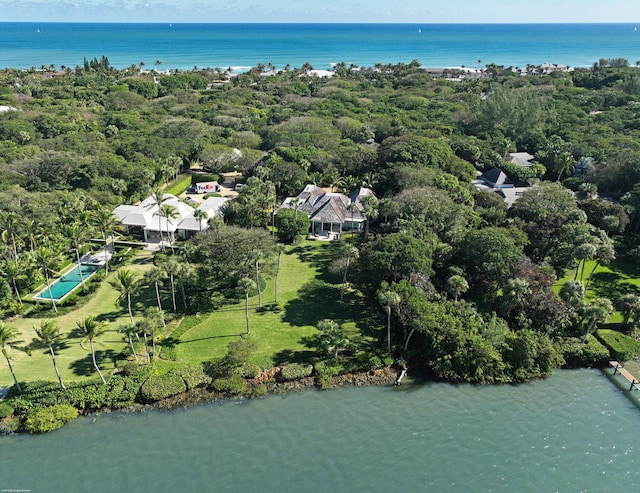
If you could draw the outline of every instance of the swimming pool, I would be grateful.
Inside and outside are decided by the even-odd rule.
[[[82,283],[82,277],[85,281],[89,278],[102,267],[102,265],[80,264],[80,266],[77,265],[72,269],[56,280],[51,285],[51,296],[47,287],[46,287],[33,297],[36,299],[50,300],[52,297],[54,301],[60,301],[78,286]]]

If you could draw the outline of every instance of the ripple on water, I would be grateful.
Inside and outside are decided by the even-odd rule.
[[[426,384],[410,388],[372,387],[307,392],[244,402],[215,403],[171,412],[151,411],[119,417],[116,413],[77,421],[57,432],[42,436],[1,437],[3,487],[48,491],[279,491],[460,491],[529,492],[538,491],[590,491],[631,490],[639,479],[635,430],[640,420],[640,410],[598,370],[559,371],[547,380],[515,386],[483,387],[466,385]]]

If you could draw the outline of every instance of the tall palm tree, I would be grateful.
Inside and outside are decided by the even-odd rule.
[[[166,222],[166,228],[167,238],[171,240],[169,229],[170,224],[172,224],[172,221],[180,216],[176,207],[168,204],[162,204],[159,209],[158,214],[160,218],[165,218]],[[173,241],[170,241],[170,245],[172,245]]]
[[[29,247],[31,252],[35,251],[36,242],[36,238],[40,232],[40,225],[36,221],[32,220],[26,220],[23,224],[23,229],[26,236],[29,242]]]
[[[278,302],[278,286],[279,276],[281,261],[282,254],[285,252],[286,248],[283,244],[279,244],[275,247],[278,255],[277,260],[277,264],[275,276],[275,301],[276,305]]]
[[[260,309],[262,306],[261,291],[259,269],[260,262],[264,257],[263,252],[257,249],[253,249],[249,254],[249,260],[254,264],[255,270],[255,275],[256,281],[255,279],[258,293],[259,305]]]
[[[193,216],[197,221],[198,219],[199,228],[200,233],[202,229],[203,222],[206,223],[209,218],[208,213],[204,210],[197,208],[193,211]]]
[[[246,334],[250,334],[249,319],[249,311],[248,307],[249,293],[255,286],[255,282],[249,278],[243,278],[238,281],[238,286],[244,291],[245,297],[245,308],[246,330]]]
[[[49,275],[58,259],[57,254],[50,248],[46,246],[41,246],[36,249],[36,257],[44,276],[50,299],[52,303],[55,312],[57,313],[58,311],[52,292]]]
[[[114,280],[111,284],[120,294],[117,303],[120,304],[126,299],[130,320],[133,324],[133,316],[131,302],[131,296],[137,294],[140,287],[140,283],[138,278],[135,273],[127,269],[122,269],[119,269]]]
[[[15,212],[11,211],[3,213],[0,217],[0,227],[3,233],[11,244],[14,262],[17,268],[18,264],[18,257],[16,236],[19,229],[19,215]]]
[[[108,243],[107,241],[109,236],[116,232],[121,223],[117,217],[113,215],[111,211],[106,208],[100,208],[92,212],[92,223],[99,229],[102,234],[104,243],[105,269],[105,276],[108,275],[109,269],[109,257],[107,253]]]
[[[86,289],[84,277],[81,267],[80,258],[80,250],[89,238],[87,227],[83,224],[78,222],[75,222],[68,225],[65,229],[66,234],[70,244],[70,247],[75,251],[77,264],[81,282],[84,290]]]
[[[96,360],[94,346],[94,340],[105,332],[105,328],[104,325],[95,320],[95,316],[89,316],[76,322],[77,327],[81,334],[89,341],[93,364],[103,383],[106,384],[104,377],[100,370]]]
[[[147,335],[153,332],[152,326],[150,322],[146,319],[142,319],[137,321],[135,325],[138,332],[142,332],[144,339],[146,359],[148,364],[150,363],[150,355],[148,345],[148,340]]]
[[[4,357],[5,357],[16,387],[19,392],[23,392],[17,379],[10,360],[7,350],[7,348],[16,348],[21,341],[15,340],[19,333],[17,329],[9,326],[4,322],[0,321],[0,348]]]
[[[133,346],[132,336],[135,335],[137,336],[137,326],[133,323],[128,323],[119,327],[118,331],[122,333],[127,337],[131,351],[137,363],[139,360],[134,345]]]
[[[157,358],[156,349],[156,345],[155,330],[162,324],[163,328],[165,325],[164,312],[156,307],[150,307],[146,309],[144,314],[145,318],[149,323],[151,327],[152,345],[152,350],[153,358],[156,359]]]
[[[16,266],[14,263],[7,260],[4,264],[0,269],[0,274],[13,286],[16,297],[19,304],[22,304],[22,300],[20,295],[19,282],[27,279],[27,275],[24,273],[24,269],[22,265]]]
[[[164,244],[162,240],[162,234],[161,221],[162,217],[159,213],[160,208],[170,197],[164,193],[161,189],[157,189],[151,196],[153,202],[147,205],[147,209],[151,209],[157,207],[158,211],[155,212],[158,214],[158,231],[160,235],[160,243],[162,247],[163,251],[165,251]]]
[[[176,313],[177,309],[175,287],[175,280],[176,274],[178,274],[180,270],[180,263],[177,259],[173,257],[169,257],[160,263],[159,267],[164,270],[168,276],[170,281],[172,300],[173,308],[173,312]]]
[[[391,352],[391,318],[392,310],[397,308],[401,302],[400,295],[396,292],[390,289],[386,289],[378,292],[378,300],[381,305],[385,308],[387,315],[387,340],[388,352]]]
[[[154,284],[155,288],[156,298],[158,309],[162,311],[163,307],[161,301],[159,287],[166,278],[166,274],[160,267],[154,266],[144,274],[144,279],[147,284]]]
[[[350,265],[351,260],[355,260],[359,257],[359,253],[358,249],[354,246],[349,244],[345,244],[342,248],[341,256],[344,263],[343,280],[340,298],[341,303],[342,302],[347,281],[348,270]]]
[[[56,321],[49,319],[42,319],[40,325],[32,327],[36,333],[37,338],[34,342],[38,345],[48,347],[51,355],[54,368],[59,381],[60,386],[63,390],[66,388],[63,382],[56,363],[54,346],[60,343],[64,337],[61,333]]]

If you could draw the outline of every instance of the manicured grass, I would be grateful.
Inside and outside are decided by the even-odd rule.
[[[587,301],[602,297],[609,298],[613,303],[618,297],[629,293],[640,294],[640,277],[638,277],[635,266],[627,265],[621,262],[616,262],[609,266],[599,265],[594,273],[585,295]],[[568,270],[563,277],[556,282],[555,287],[557,293],[562,286],[566,282],[574,279],[575,274],[575,270]],[[588,261],[584,271],[584,278],[583,282],[586,285],[589,275],[597,263],[594,261]],[[617,311],[609,320],[609,324],[617,324],[622,322],[622,315]],[[580,272],[577,277],[580,279]]]
[[[129,321],[126,306],[116,307],[116,300],[120,294],[107,282],[115,277],[114,271],[110,270],[108,277],[86,303],[77,309],[58,316],[51,310],[42,313],[37,317],[28,317],[5,321],[10,325],[19,329],[21,333],[20,339],[29,344],[35,337],[34,326],[39,326],[42,318],[51,318],[57,321],[62,333],[68,334],[75,329],[77,321],[93,314],[100,321],[106,324],[107,330],[98,340],[102,343],[96,345],[96,353],[101,369],[106,373],[114,369],[116,355],[122,350],[126,342],[123,337],[117,330],[121,325]],[[95,377],[95,371],[92,365],[88,344],[81,345],[82,340],[78,338],[68,338],[56,350],[57,363],[64,381],[83,380]],[[8,349],[17,378],[22,381],[47,380],[55,381],[56,377],[48,350],[34,350],[30,356],[22,352]],[[152,266],[152,253],[140,250],[126,268],[141,274]],[[4,358],[0,363],[0,386],[11,385],[13,382]],[[146,293],[141,293],[142,296],[151,297]]]
[[[378,338],[383,328],[381,312],[374,307],[368,306],[357,292],[346,290],[344,303],[340,303],[341,277],[328,273],[327,266],[337,253],[338,245],[324,242],[308,241],[299,246],[288,247],[282,257],[279,281],[279,304],[274,303],[275,280],[271,276],[262,295],[263,309],[258,308],[258,295],[249,298],[251,340],[256,343],[255,359],[261,361],[270,358],[277,364],[285,359],[303,360],[314,354],[317,346],[312,340],[320,333],[315,327],[319,320],[329,318],[345,325],[351,341],[361,346],[367,346]],[[202,321],[182,335],[176,347],[177,360],[196,362],[209,360],[225,355],[229,343],[246,335],[244,299],[236,304],[226,306],[202,317]]]
[[[319,320],[329,318],[344,324],[351,342],[362,348],[377,344],[384,331],[383,312],[374,304],[366,302],[360,293],[346,289],[344,302],[340,304],[341,276],[328,273],[328,265],[337,253],[339,245],[325,242],[310,241],[288,248],[282,259],[279,280],[279,303],[275,304],[275,280],[273,275],[268,276],[266,286],[262,294],[263,308],[259,310],[257,294],[250,298],[250,337],[256,344],[255,360],[262,362],[269,359],[275,363],[294,360],[303,361],[316,353],[318,344],[314,340],[320,333],[315,327]],[[38,326],[42,318],[56,318],[63,333],[68,334],[75,329],[77,321],[92,314],[108,328],[96,348],[100,367],[106,374],[114,369],[116,357],[126,345],[126,340],[116,329],[129,321],[126,306],[117,307],[115,303],[119,293],[107,282],[116,276],[112,270],[108,277],[84,305],[56,317],[53,310],[38,316],[7,321],[21,331],[21,339],[28,343],[35,337],[34,326]],[[223,356],[230,342],[246,336],[244,298],[237,303],[200,316],[201,321],[183,334],[174,347],[178,362],[200,362]],[[58,365],[65,382],[96,378],[87,344],[81,345],[81,338],[69,338],[56,350]],[[19,381],[56,380],[48,349],[33,351],[31,356],[9,349],[13,365]],[[156,305],[154,289],[145,289],[133,299],[134,315],[137,319],[146,307]],[[141,274],[152,267],[152,254],[141,250],[125,268]],[[5,362],[0,360],[0,386],[12,385],[12,379]],[[170,308],[169,295],[165,292],[162,297],[165,310]]]

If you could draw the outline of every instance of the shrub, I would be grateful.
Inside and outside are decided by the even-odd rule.
[[[162,375],[152,375],[145,381],[140,390],[141,399],[147,402],[152,402],[177,395],[187,390],[187,386],[181,376],[174,372],[169,372]]]
[[[307,377],[311,375],[313,371],[313,365],[309,364],[292,363],[283,367],[280,372],[281,378],[286,381],[293,380],[301,379]]]
[[[259,365],[247,363],[239,368],[237,373],[244,378],[254,378],[258,376],[261,370]]]
[[[12,416],[11,416],[0,419],[0,435],[5,434],[11,434],[15,433],[19,430],[21,423],[20,418]]]
[[[213,388],[217,391],[233,395],[243,394],[247,389],[247,383],[245,379],[241,376],[237,374],[230,375],[231,376],[214,380],[213,384]]]
[[[640,354],[640,342],[628,336],[617,331],[605,329],[600,329],[596,332],[596,336],[604,346],[610,350],[612,356],[618,360],[624,362],[632,359]]]
[[[62,427],[64,424],[77,418],[78,412],[74,407],[68,404],[60,404],[36,410],[28,416],[25,424],[28,431],[32,433],[40,433],[52,431]]]
[[[317,381],[321,388],[325,389],[332,388],[334,382],[333,377],[339,374],[339,368],[323,361],[317,362],[314,368],[317,375]]]
[[[212,197],[222,197],[222,194],[221,194],[217,192],[210,192],[212,193],[208,193],[203,196],[203,199],[206,199]]]
[[[211,383],[211,378],[205,373],[203,365],[199,364],[197,365],[184,365],[171,371],[183,378],[188,390],[198,386]]]
[[[591,365],[599,365],[607,361],[610,355],[609,350],[598,341],[593,335],[589,335],[584,344],[580,338],[572,338],[566,339],[562,342],[561,347],[566,366],[573,367],[583,367]]]
[[[0,402],[0,418],[5,418],[14,414],[14,410],[15,410],[14,406],[9,403],[11,402],[2,401],[4,402]]]

